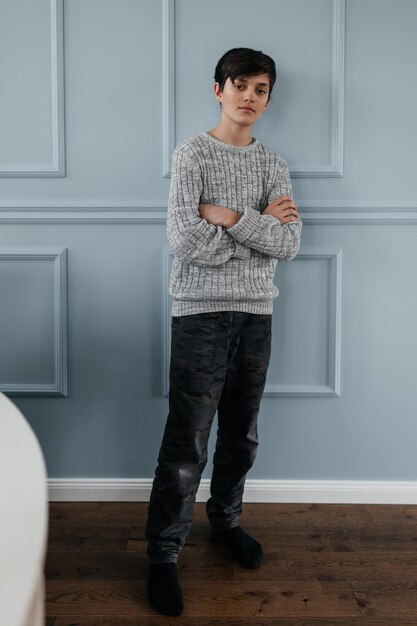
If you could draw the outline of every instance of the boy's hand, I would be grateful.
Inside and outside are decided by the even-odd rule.
[[[199,204],[199,210],[200,216],[210,224],[227,228],[234,226],[240,219],[240,215],[228,208],[217,205],[205,204]]]
[[[277,198],[270,204],[267,207],[262,213],[271,215],[275,217],[283,224],[298,220],[300,219],[297,210],[297,208],[291,197],[286,195],[284,196],[280,196]]]

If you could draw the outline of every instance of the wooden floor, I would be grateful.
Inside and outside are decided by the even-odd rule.
[[[259,570],[245,570],[231,561],[225,548],[209,540],[209,528],[202,504],[197,504],[194,525],[179,561],[179,570],[184,596],[185,610],[181,617],[161,617],[148,604],[146,593],[147,566],[144,533],[147,505],[143,503],[51,503],[48,551],[46,566],[46,626],[151,626],[174,624],[191,626],[417,626],[417,506],[368,505],[246,504],[241,520],[242,526],[264,544],[265,562]]]

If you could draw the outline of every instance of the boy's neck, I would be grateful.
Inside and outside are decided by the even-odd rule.
[[[252,131],[253,125],[242,127],[227,127],[219,123],[215,128],[209,131],[209,134],[223,142],[229,144],[242,147],[251,144],[253,140],[252,137]]]

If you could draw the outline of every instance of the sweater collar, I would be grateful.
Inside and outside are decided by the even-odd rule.
[[[212,142],[218,146],[226,150],[233,152],[244,152],[252,150],[257,146],[258,142],[257,138],[253,138],[251,143],[245,146],[239,146],[221,141],[220,139],[216,138],[206,131],[201,131],[200,136]]]

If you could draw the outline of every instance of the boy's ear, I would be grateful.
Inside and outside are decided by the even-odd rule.
[[[221,102],[221,94],[220,85],[217,81],[215,84],[214,82],[214,93],[217,101],[220,102]]]

